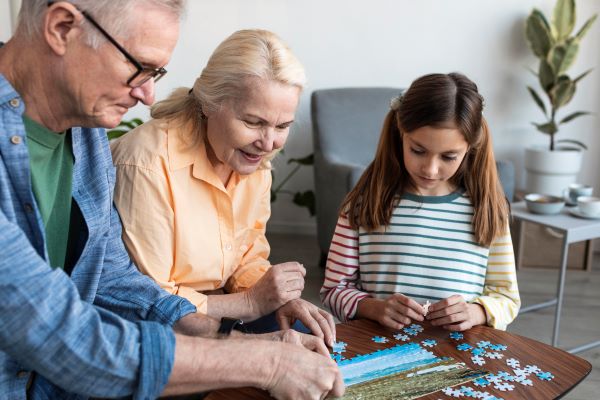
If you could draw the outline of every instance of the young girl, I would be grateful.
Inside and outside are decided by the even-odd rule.
[[[321,290],[321,300],[342,321],[357,318],[368,318],[394,329],[425,319],[448,330],[461,331],[482,323],[503,330],[516,317],[520,304],[511,239],[508,224],[509,206],[498,179],[488,125],[482,115],[483,99],[474,83],[460,73],[426,75],[414,81],[404,95],[392,100],[391,109],[385,119],[375,158],[342,204],[342,210],[330,248],[324,284]]]

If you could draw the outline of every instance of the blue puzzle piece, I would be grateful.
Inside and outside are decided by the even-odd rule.
[[[421,344],[426,347],[432,347],[436,345],[437,344],[436,340],[431,339],[427,339],[422,341]]]
[[[473,348],[470,344],[466,343],[460,343],[456,348],[461,351],[465,351],[469,350]]]
[[[488,346],[491,349],[495,351],[503,351],[507,349],[507,347],[506,345],[498,344],[492,344]]]
[[[338,342],[334,342],[332,348],[333,353],[341,353],[345,351],[347,346],[347,343],[346,343],[342,341]]]
[[[541,380],[548,381],[552,380],[555,377],[549,372],[540,372],[536,373],[537,377]]]
[[[491,344],[491,342],[487,341],[481,341],[477,343],[477,346],[481,348],[486,348],[490,346]]]
[[[480,348],[475,348],[470,352],[475,356],[480,356],[482,355],[487,352],[484,349]]]
[[[372,341],[376,343],[386,343],[390,340],[388,338],[380,336],[376,336],[372,338]]]
[[[456,340],[460,340],[464,338],[464,335],[460,332],[451,332],[449,336],[451,337],[449,338]]]
[[[474,397],[475,395],[475,391],[471,388],[466,386],[462,386],[460,389],[460,390],[463,394],[464,395],[470,397]]]
[[[490,385],[491,383],[486,379],[481,377],[476,379],[475,379],[473,383],[477,386],[480,387],[485,387]]]
[[[339,363],[343,360],[346,359],[340,354],[330,354],[331,358],[337,363]]]
[[[497,376],[501,377],[503,380],[512,382],[513,381],[515,380],[515,377],[504,371],[499,371],[497,374]]]

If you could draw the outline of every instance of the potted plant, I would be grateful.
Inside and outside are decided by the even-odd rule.
[[[538,70],[533,72],[537,76],[543,97],[532,87],[528,85],[528,90],[536,104],[543,112],[546,120],[541,123],[532,123],[539,131],[549,136],[549,146],[530,148],[526,150],[525,164],[527,173],[527,191],[559,195],[566,186],[575,181],[581,167],[582,151],[586,146],[577,140],[565,139],[557,140],[555,137],[561,125],[591,113],[584,111],[576,111],[559,118],[558,110],[567,105],[572,99],[576,91],[577,85],[591,70],[585,72],[574,78],[570,77],[567,72],[576,59],[581,41],[596,20],[597,15],[591,16],[575,34],[576,10],[575,0],[558,0],[555,4],[551,21],[547,19],[541,11],[534,9],[528,17],[526,23],[526,37],[533,52],[539,60]]]

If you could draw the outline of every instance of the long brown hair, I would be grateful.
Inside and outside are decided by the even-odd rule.
[[[464,188],[472,203],[474,210],[473,224],[475,239],[480,245],[489,247],[493,239],[506,231],[509,211],[508,203],[498,178],[490,133],[486,120],[482,115],[483,99],[474,83],[464,75],[458,73],[425,75],[415,80],[404,94],[392,102],[392,108],[386,115],[374,160],[367,168],[352,191],[346,197],[341,208],[353,229],[363,228],[369,230],[388,224],[399,197],[411,182],[404,165],[402,136],[425,126],[446,127],[451,124],[461,131],[470,148],[456,173],[450,180],[453,185]]]

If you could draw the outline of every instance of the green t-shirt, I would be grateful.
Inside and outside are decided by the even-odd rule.
[[[70,133],[55,133],[27,117],[23,116],[24,123],[27,135],[27,142],[29,153],[32,184],[33,190],[42,218],[45,227],[46,241],[50,265],[54,268],[64,268],[69,232],[72,195],[72,183],[74,159],[72,149]]]

